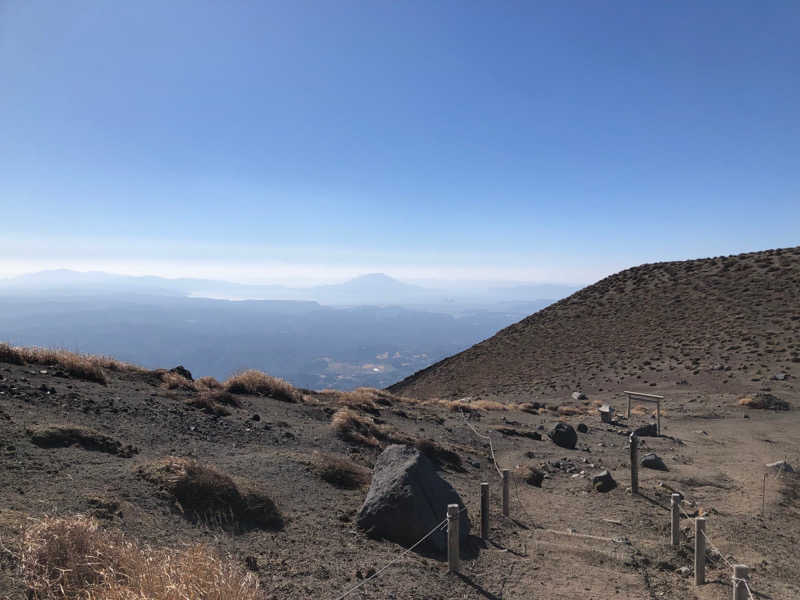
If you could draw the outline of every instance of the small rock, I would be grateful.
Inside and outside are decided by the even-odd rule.
[[[679,568],[674,571],[681,576],[686,577],[687,577],[691,574],[691,570],[688,566],[684,566]]]
[[[577,425],[577,431],[581,433],[586,433],[588,432],[588,428],[586,424],[582,423],[581,423]]]
[[[174,373],[183,377],[191,381],[193,381],[192,375],[190,371],[181,365],[179,365],[174,368],[169,370],[170,373]]]
[[[774,375],[773,375],[772,379],[778,381],[784,381],[787,377],[786,373],[781,372]]]
[[[259,567],[258,562],[256,557],[252,556],[248,556],[245,558],[245,562],[247,569],[253,572],[259,572]]]
[[[548,435],[555,444],[561,447],[569,449],[574,449],[577,442],[577,434],[572,426],[563,422],[557,422],[551,429]]]
[[[605,470],[600,473],[592,477],[592,486],[596,491],[605,493],[610,491],[618,485],[608,470]]]
[[[662,459],[657,454],[653,453],[648,453],[643,456],[640,461],[641,466],[646,468],[663,471],[667,471],[668,469],[666,465]]]
[[[581,401],[589,399],[588,398],[585,393],[577,391],[571,394],[572,399],[577,401]]]
[[[261,420],[260,414],[256,413],[252,415],[251,420],[257,422]]]

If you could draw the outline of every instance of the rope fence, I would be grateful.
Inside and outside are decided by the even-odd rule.
[[[733,562],[726,557],[705,531],[705,517],[692,517],[682,508],[682,501],[687,498],[673,490],[672,527],[672,545],[679,545],[679,517],[695,522],[695,584],[702,585],[705,581],[705,545],[724,561],[730,571],[735,600],[756,600],[748,579],[748,568],[744,565]],[[407,548],[371,575],[332,600],[342,600],[382,575],[385,571],[402,559],[436,533],[448,528],[448,572],[458,572],[460,563],[458,531],[459,515],[467,510],[466,506],[448,505],[448,517],[441,521],[411,546]],[[479,431],[470,421],[462,409],[461,416],[466,426],[479,438],[487,441],[492,465],[503,482],[503,516],[527,529],[536,527],[533,519],[526,509],[520,496],[518,482],[510,477],[510,469],[502,469],[498,462],[492,437]],[[488,483],[484,482],[481,485],[481,537],[488,539]],[[514,502],[531,526],[511,519],[508,509],[509,491],[509,480],[513,481]],[[619,539],[578,533],[572,530],[565,532],[543,529],[546,531],[591,539],[615,542]],[[778,468],[774,478],[775,482],[781,480],[784,474],[783,469]],[[631,464],[632,474],[639,469],[637,464],[635,470]]]

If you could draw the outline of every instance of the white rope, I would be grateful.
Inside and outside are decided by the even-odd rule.
[[[479,433],[477,429],[469,423],[463,410],[464,409],[459,409],[466,425],[479,437],[488,440],[490,448],[491,458],[498,473],[502,478],[502,471],[497,462],[495,456],[492,440],[490,436]]]
[[[447,523],[447,518],[439,523],[424,536],[412,546],[407,549],[369,577],[336,598],[335,600],[341,600],[352,593],[357,590],[370,581],[376,578],[384,571],[411,551],[436,532],[442,529]]]
[[[448,524],[448,519],[445,518],[413,545],[405,550],[395,558],[373,574],[335,599],[336,600],[341,600],[363,586],[370,581],[376,578],[387,569],[406,555],[413,550],[429,537],[438,531],[442,530]],[[465,505],[458,511],[458,515],[467,510]]]

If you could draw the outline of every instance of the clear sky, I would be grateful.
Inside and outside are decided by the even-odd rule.
[[[543,2],[330,0],[269,2],[0,0],[0,275],[58,267],[177,276],[208,276],[247,281],[330,281],[377,270],[405,279],[515,280],[587,283],[618,269],[649,261],[709,256],[800,244],[800,5],[799,1]]]

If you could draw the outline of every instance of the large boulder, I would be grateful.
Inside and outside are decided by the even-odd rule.
[[[369,490],[357,517],[357,525],[371,536],[387,539],[407,547],[416,543],[439,523],[446,519],[447,504],[457,504],[464,509],[464,504],[452,486],[438,475],[434,464],[414,447],[403,445],[391,445],[382,452],[375,465]],[[445,553],[447,546],[446,527],[428,538],[420,547],[440,553]],[[460,515],[460,540],[464,543],[470,531],[470,523],[466,509]]]
[[[563,422],[557,422],[551,429],[548,435],[555,444],[566,449],[574,449],[577,442],[577,433],[571,425]]]

